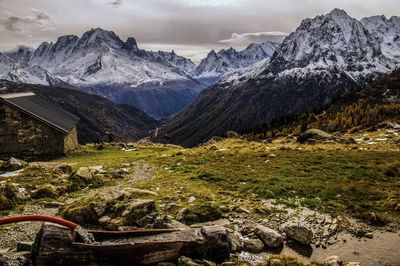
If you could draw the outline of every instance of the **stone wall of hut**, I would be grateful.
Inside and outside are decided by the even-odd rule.
[[[14,108],[4,103],[0,103],[0,158],[8,158],[11,156],[15,156],[19,158],[30,158],[48,155],[59,155],[64,154],[65,150],[65,134],[42,122],[25,113]],[[70,140],[67,142],[71,143],[74,141]]]

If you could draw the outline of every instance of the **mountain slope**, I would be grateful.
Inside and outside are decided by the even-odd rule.
[[[0,52],[0,79],[5,79],[16,82],[31,83],[39,84],[44,85],[51,85],[63,87],[72,87],[64,82],[41,67],[39,66],[32,66],[25,63],[18,63],[13,59]]]
[[[278,43],[270,42],[266,42],[261,44],[251,44],[245,49],[241,51],[237,51],[232,48],[226,49],[228,50],[223,49],[216,53],[213,49],[191,73],[192,77],[206,84],[210,85],[220,78],[241,68],[243,68],[269,57],[272,55],[278,46]]]
[[[40,66],[66,83],[70,84],[84,91],[98,94],[117,102],[132,104],[156,117],[169,115],[179,110],[195,99],[197,95],[204,85],[192,79],[188,74],[194,67],[193,62],[177,55],[173,52],[151,52],[139,49],[135,39],[130,37],[124,43],[114,32],[96,28],[84,33],[81,38],[73,35],[60,36],[55,43],[43,42],[33,53],[24,47],[13,53],[7,54],[15,59],[33,66]],[[153,104],[153,98],[149,98],[147,90],[160,102],[166,102],[166,110]],[[181,93],[180,97],[176,98],[176,93]],[[176,108],[168,108],[168,106],[176,106]]]
[[[85,93],[78,90],[63,88],[12,82],[4,80],[0,80],[0,93],[9,93],[31,91],[59,105],[64,109],[80,118],[77,126],[79,143],[85,143],[92,142],[94,132],[97,131],[101,132],[110,131],[115,135],[117,141],[132,141],[137,140],[148,135],[148,132],[157,126],[158,122],[142,111],[132,106],[125,104],[116,104],[102,97]]]
[[[294,33],[289,35],[278,48],[267,64],[257,70],[249,77],[243,77],[243,81],[229,87],[226,82],[229,77],[202,91],[197,100],[172,118],[165,130],[171,134],[174,141],[184,145],[191,146],[206,140],[214,135],[222,135],[228,130],[241,130],[254,127],[286,115],[297,114],[329,104],[332,100],[348,90],[361,87],[378,76],[390,72],[396,68],[396,62],[384,55],[381,50],[381,44],[372,33],[365,28],[362,23],[348,16],[344,11],[336,9],[326,15],[304,20]]]
[[[275,136],[292,134],[297,135],[306,129],[317,128],[327,131],[341,131],[350,130],[355,131],[370,127],[375,128],[380,123],[387,121],[391,122],[400,118],[400,68],[371,82],[361,89],[357,89],[347,92],[336,99],[324,109],[292,116],[287,116],[283,119],[272,121],[271,123],[259,125],[255,128],[241,132],[259,138],[270,138]]]

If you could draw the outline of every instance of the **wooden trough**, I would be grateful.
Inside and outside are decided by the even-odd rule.
[[[94,236],[97,243],[93,244],[84,243],[82,239],[74,230],[53,224],[45,223],[36,237],[34,245],[32,249],[32,260],[35,265],[148,265],[152,265],[165,261],[176,262],[180,256],[184,256],[201,259],[206,258],[218,261],[229,258],[231,243],[225,228],[217,226],[204,227],[201,229],[191,228],[186,230],[164,229],[129,231],[99,231],[89,230]]]

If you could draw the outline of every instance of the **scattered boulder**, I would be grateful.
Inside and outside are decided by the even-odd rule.
[[[98,221],[99,224],[102,225],[106,225],[111,221],[111,217],[110,217],[106,215],[107,216],[102,216]]]
[[[204,237],[206,241],[205,250],[206,256],[215,260],[221,260],[229,258],[231,249],[231,240],[229,236],[228,232],[226,228],[222,226],[205,226],[201,228],[201,232]]]
[[[234,252],[238,252],[242,250],[243,248],[243,243],[239,234],[235,232],[236,233],[230,234],[231,244],[231,251]]]
[[[181,256],[178,260],[178,266],[201,266],[201,265],[193,261],[192,259],[185,256]]]
[[[137,225],[141,227],[145,227],[150,225],[154,223],[156,219],[157,217],[158,219],[158,213],[154,212],[156,213],[152,213],[148,215],[147,215],[141,219],[137,222]]]
[[[227,138],[239,138],[239,134],[236,132],[230,130],[225,133],[225,134]]]
[[[188,215],[189,211],[190,210],[186,208],[182,208],[178,213],[176,216],[176,219],[179,221],[183,221],[186,215]]]
[[[130,188],[126,190],[128,191],[127,192],[134,196],[134,197],[147,196],[156,196],[157,194],[156,192],[148,190],[134,188]]]
[[[300,225],[289,225],[284,228],[284,231],[288,237],[299,242],[303,244],[308,245],[310,244],[313,238],[313,234],[311,230],[304,226]]]
[[[170,216],[164,215],[163,216],[159,216],[155,218],[153,228],[158,229],[186,229],[189,228],[185,225],[177,221],[172,219]]]
[[[13,157],[12,157],[8,160],[7,165],[7,169],[14,171],[23,168],[27,165],[27,162],[23,161],[24,160],[17,159]]]
[[[191,203],[195,201],[197,199],[193,196],[192,196],[188,199],[188,203]]]
[[[347,141],[343,138],[334,135],[323,131],[318,129],[309,129],[300,134],[302,135],[300,135],[296,140],[300,143],[305,143],[314,144],[318,142],[321,142],[329,140],[334,141],[340,143],[346,143]]]
[[[283,237],[276,231],[272,229],[265,227],[261,225],[258,225],[255,230],[256,233],[259,238],[263,241],[266,246],[271,247],[278,247],[282,245],[283,245]]]
[[[105,213],[107,209],[107,202],[101,201],[103,202],[92,202],[90,203],[90,207],[97,216],[98,217],[102,217]]]
[[[122,214],[122,218],[123,216],[127,225],[133,225],[135,224],[141,219],[147,215],[157,211],[156,210],[156,209],[154,200],[136,200],[130,204]]]
[[[130,198],[130,196],[129,192],[122,190],[110,189],[106,189],[108,190],[104,190],[98,194],[103,201],[107,201],[121,200],[125,200],[129,198]]]
[[[258,239],[245,239],[247,240],[243,240],[244,250],[253,253],[260,253],[264,249],[264,245],[262,241]]]
[[[92,179],[94,175],[96,170],[92,168],[88,167],[81,167],[76,171],[75,176],[76,176],[83,179],[88,182]]]
[[[338,266],[342,265],[342,262],[338,256],[334,255],[332,256],[331,256],[325,259],[323,265],[326,266]]]

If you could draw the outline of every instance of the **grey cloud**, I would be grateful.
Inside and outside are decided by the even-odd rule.
[[[113,0],[115,1],[111,1],[110,4],[116,7],[122,6],[121,5],[125,2],[122,0]]]
[[[34,12],[35,16],[35,17],[37,21],[50,20],[50,16],[44,11],[32,8],[30,9]]]
[[[46,21],[50,20],[50,16],[45,12],[37,9],[31,9],[31,10],[34,14],[34,16],[28,16],[24,17],[16,16],[9,16],[3,23],[6,29],[7,30],[13,32],[23,32],[26,27],[35,26],[44,26]]]
[[[7,30],[10,31],[15,32],[19,32],[23,30],[20,28],[22,23],[24,23],[22,18],[13,16],[10,16],[4,21],[4,25]]]
[[[220,40],[219,43],[220,43],[237,46],[245,46],[251,43],[262,43],[267,41],[280,42],[288,35],[288,33],[282,32],[257,32],[255,33],[243,33],[239,34],[235,33],[232,34],[231,38],[223,40]]]

